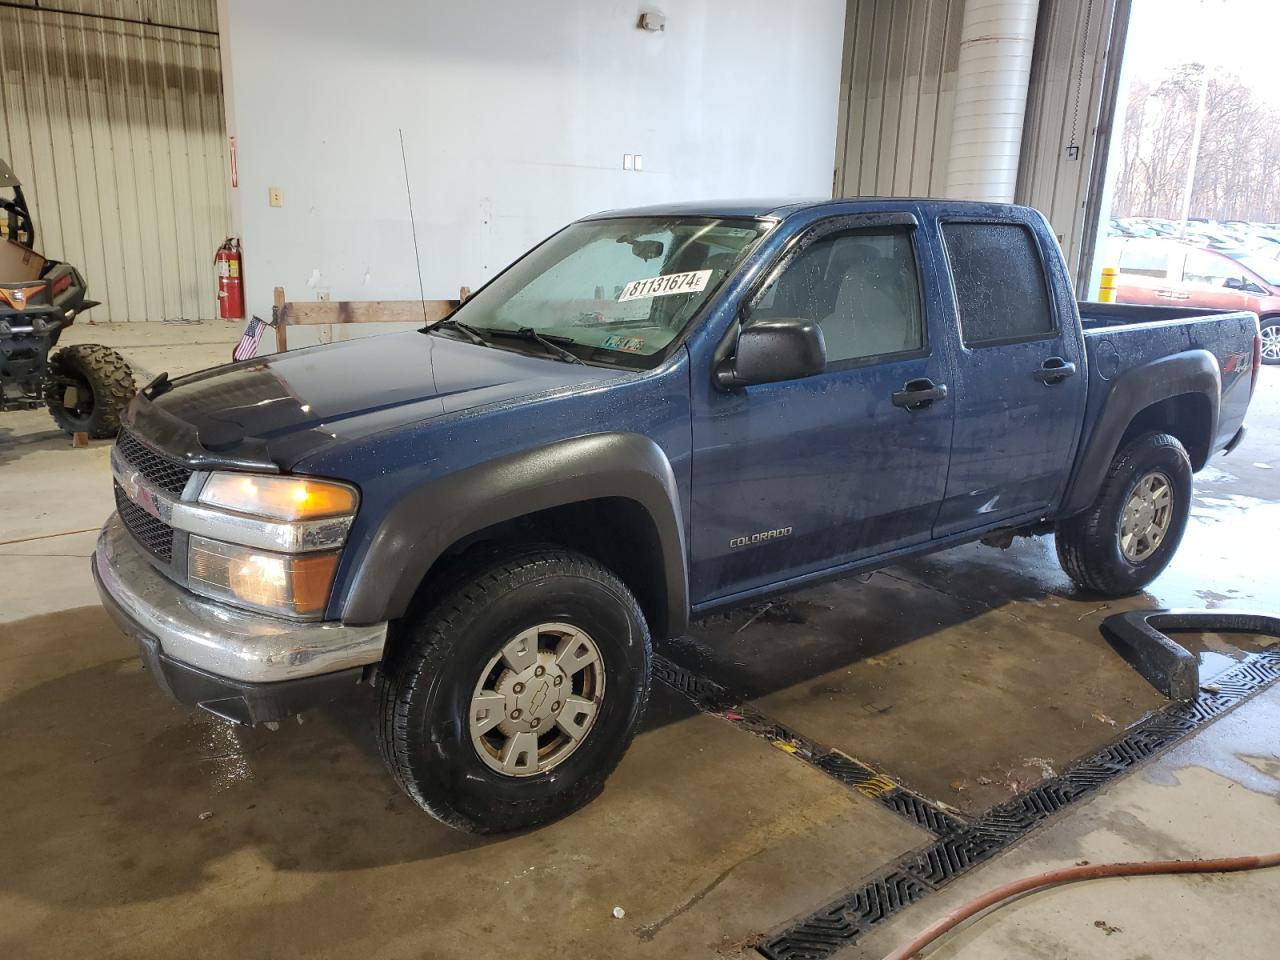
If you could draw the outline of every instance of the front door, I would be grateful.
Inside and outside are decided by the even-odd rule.
[[[1244,269],[1229,258],[1215,252],[1204,250],[1189,250],[1187,254],[1180,282],[1171,285],[1172,303],[1176,305],[1232,310],[1249,310],[1254,308],[1250,293],[1244,289]],[[1227,286],[1234,281],[1235,287]]]
[[[764,318],[805,317],[821,324],[827,348],[826,372],[799,380],[723,390],[695,388],[691,529],[691,588],[696,603],[719,599],[865,557],[926,541],[945,486],[954,404],[941,394],[949,381],[948,364],[925,307],[915,216],[903,214],[838,217],[813,227],[783,259],[741,320],[745,325]]]
[[[1045,263],[1061,264],[1059,252],[1040,247],[1055,242],[1045,228],[1038,234],[1029,212],[1024,222],[945,219],[929,227],[939,231],[946,255],[962,343],[956,360],[955,433],[946,495],[933,532],[938,538],[1049,510],[1056,504],[1069,474],[1083,418],[1086,388],[1082,335],[1073,314],[1060,316],[1056,305],[1072,295],[1065,275],[1046,276]],[[1050,297],[1051,280],[1058,296]]]

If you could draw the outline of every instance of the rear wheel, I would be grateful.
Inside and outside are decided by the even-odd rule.
[[[121,355],[102,345],[73,345],[62,348],[49,359],[49,370],[53,380],[46,390],[46,403],[54,420],[67,433],[83,432],[96,439],[113,437],[119,432],[121,415],[136,391],[131,369]]]
[[[1115,455],[1095,502],[1086,512],[1056,523],[1056,546],[1062,568],[1080,587],[1106,596],[1124,596],[1141,590],[1161,573],[1178,549],[1189,515],[1192,480],[1190,460],[1180,442],[1169,434],[1148,434],[1127,444]]]
[[[1263,318],[1260,326],[1261,340],[1261,358],[1264,363],[1273,365],[1280,364],[1280,317]]]
[[[546,547],[481,567],[413,623],[386,663],[380,685],[379,740],[385,762],[406,793],[431,815],[454,828],[487,833],[530,828],[569,814],[595,797],[633,739],[647,703],[651,654],[648,627],[632,594],[610,571],[584,555]]]

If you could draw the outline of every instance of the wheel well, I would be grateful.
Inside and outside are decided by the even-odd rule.
[[[1167,433],[1178,439],[1186,450],[1194,471],[1200,470],[1208,460],[1213,427],[1209,399],[1202,394],[1183,394],[1162,400],[1145,408],[1134,417],[1120,440],[1118,450],[1135,438],[1151,432]]]
[[[623,497],[595,499],[544,509],[476,531],[450,546],[433,564],[424,577],[411,608],[439,594],[441,582],[455,581],[479,563],[506,549],[526,544],[553,545],[583,553],[612,570],[634,594],[655,636],[666,631],[668,604],[663,553],[656,525],[641,503]]]

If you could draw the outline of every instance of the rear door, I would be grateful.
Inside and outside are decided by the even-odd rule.
[[[1143,238],[1128,238],[1115,243],[1109,241],[1107,248],[1108,257],[1104,265],[1117,267],[1117,302],[1147,305],[1168,304],[1167,296],[1171,273],[1171,255],[1177,247],[1167,241]]]
[[[948,301],[961,336],[955,372],[955,427],[950,470],[945,495],[933,532],[936,538],[1051,509],[1059,498],[1070,469],[1084,411],[1086,384],[1083,366],[1083,337],[1074,311],[1057,306],[1075,301],[1057,249],[1043,249],[1054,240],[1032,211],[1017,210],[997,221],[944,215],[931,225],[940,234],[952,291]],[[1047,274],[1046,262],[1056,269]]]

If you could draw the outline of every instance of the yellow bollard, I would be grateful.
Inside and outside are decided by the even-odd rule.
[[[1116,303],[1116,283],[1118,270],[1114,267],[1102,267],[1099,291],[1099,302],[1108,303]]]

